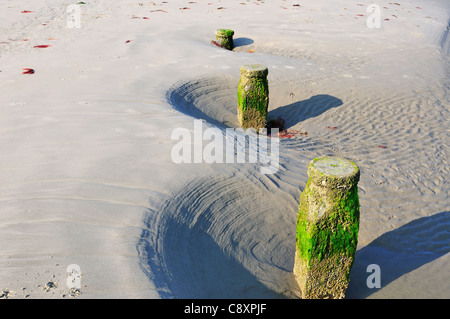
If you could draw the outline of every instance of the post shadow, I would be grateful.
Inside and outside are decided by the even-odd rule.
[[[306,100],[300,101],[276,108],[268,112],[268,120],[280,118],[284,119],[285,123],[285,128],[287,129],[301,122],[313,117],[316,117],[329,110],[330,109],[340,106],[343,104],[342,100],[333,96],[328,95],[324,94],[319,94],[321,95],[316,95]]]
[[[197,81],[187,82],[169,90],[166,93],[166,98],[169,104],[170,104],[179,111],[184,114],[197,119],[201,119],[219,128],[230,128],[239,126],[237,115],[237,101],[238,79],[234,81],[221,77],[211,77],[197,80]],[[205,97],[211,92],[216,92],[213,95],[219,91],[219,101],[211,100]],[[199,95],[191,94],[198,89],[201,89],[205,86],[207,89],[204,94]]]
[[[252,39],[244,37],[239,37],[241,38],[237,38],[233,39],[234,47],[234,48],[247,45],[253,44],[255,42]]]
[[[237,116],[237,107],[236,94],[232,93],[232,97],[223,104],[209,109],[203,105],[199,105],[195,99],[187,97],[191,89],[189,82],[174,89],[169,90],[166,94],[167,101],[181,112],[187,115],[198,119],[202,119],[211,124],[220,128],[239,127]],[[284,119],[284,129],[287,129],[307,119],[318,116],[327,111],[333,108],[341,106],[344,103],[338,98],[324,94],[313,96],[307,100],[299,101],[273,109],[268,112],[268,121],[280,118]],[[229,89],[231,84],[224,81],[224,85]],[[220,120],[216,115],[220,114]]]
[[[371,272],[367,272],[367,266],[371,264],[376,264],[380,267],[381,277],[381,289],[400,277],[428,263],[433,261],[450,252],[450,211],[445,211],[430,216],[417,219],[399,228],[382,235],[363,248],[357,251],[355,257],[355,261],[350,276],[350,283],[346,294],[346,298],[365,298],[380,289],[374,288],[369,288],[366,283],[367,278],[371,275]]]
[[[447,26],[443,32],[440,39],[440,45],[443,52],[444,53],[448,55],[450,52],[450,18],[447,23]]]
[[[195,118],[204,120],[209,123],[213,125],[221,128],[225,128],[229,127],[229,126],[215,118],[207,114],[202,110],[195,105],[192,101],[187,101],[183,95],[184,91],[184,86],[182,86],[176,90],[172,90],[166,93],[166,97],[169,103],[175,107],[178,110],[184,114]]]

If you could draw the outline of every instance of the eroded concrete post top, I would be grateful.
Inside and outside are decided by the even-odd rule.
[[[252,77],[264,78],[267,77],[268,73],[268,69],[266,66],[259,64],[249,64],[241,66],[240,71],[241,75],[251,78]]]
[[[358,183],[360,175],[359,167],[354,163],[344,158],[328,156],[325,156],[314,159],[308,166],[308,176],[315,184],[326,187],[333,188],[350,188]]]

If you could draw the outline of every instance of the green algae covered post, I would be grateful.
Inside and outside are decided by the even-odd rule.
[[[217,45],[228,50],[233,50],[234,46],[233,39],[234,31],[229,29],[216,29],[215,31],[216,41]]]
[[[360,175],[359,167],[354,163],[344,158],[325,156],[313,159],[308,166],[308,180],[305,188],[301,194],[297,220],[295,262],[293,272],[302,292],[302,298],[309,299],[329,298],[338,299],[344,298],[349,281],[350,270],[353,264],[357,243],[359,224],[359,202],[357,185]]]
[[[267,81],[268,70],[266,66],[258,64],[248,64],[250,65],[245,65],[240,68],[240,79],[238,89],[238,105],[237,109],[239,122],[242,128],[252,128],[258,131],[266,127],[269,99],[268,79]]]

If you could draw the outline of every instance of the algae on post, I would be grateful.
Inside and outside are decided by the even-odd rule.
[[[359,201],[357,189],[360,173],[357,165],[348,160],[336,157],[323,157],[312,160],[308,167],[308,181],[301,195],[297,220],[296,235],[296,247],[294,273],[302,291],[304,298],[343,298],[348,285],[350,271],[353,263],[356,250],[359,227]]]
[[[233,30],[227,29],[216,29],[215,33],[216,37],[216,43],[221,47],[229,50],[233,50],[234,46],[233,38],[234,32]]]
[[[238,99],[238,116],[240,125],[244,128],[253,128],[258,131],[262,128],[266,127],[268,109],[269,99],[269,91],[267,77],[268,71],[266,67],[261,65],[244,65],[241,69],[241,76],[239,82],[237,97]]]

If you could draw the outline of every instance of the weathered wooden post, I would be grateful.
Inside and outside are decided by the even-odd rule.
[[[216,44],[219,46],[228,50],[233,50],[234,46],[233,39],[234,31],[229,29],[216,29],[215,32],[216,40]]]
[[[313,159],[308,166],[308,181],[300,197],[299,211],[297,219],[295,262],[293,272],[302,292],[302,298],[314,299],[319,298],[344,298],[349,281],[350,270],[353,264],[356,249],[359,226],[359,202],[357,185],[360,175],[359,167],[349,160],[337,157],[326,156]]]
[[[238,89],[238,105],[237,109],[239,122],[242,128],[254,128],[257,132],[262,128],[266,128],[269,99],[268,79],[267,81],[268,69],[264,65],[256,64],[248,64],[250,65],[245,65],[240,68],[240,79]]]

